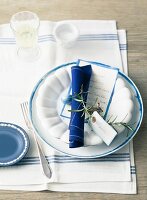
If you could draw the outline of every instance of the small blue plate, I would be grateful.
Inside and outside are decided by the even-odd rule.
[[[24,130],[19,126],[11,123],[1,122],[0,123],[0,166],[7,166],[15,164],[23,158],[27,152],[29,147],[29,140],[28,136]]]

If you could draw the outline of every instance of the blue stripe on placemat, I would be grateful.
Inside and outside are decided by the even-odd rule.
[[[105,158],[116,157],[129,157],[130,156],[129,152],[127,153],[114,153],[110,155],[106,156],[105,157]],[[79,159],[79,158],[73,156],[65,155],[54,155],[50,156],[46,156],[46,158],[53,157],[58,158],[62,158],[62,159],[66,158]],[[38,156],[34,156],[30,157],[32,156],[27,157],[27,156],[22,159],[39,159]],[[99,158],[95,158],[93,159],[97,159]]]
[[[49,163],[87,163],[85,162],[90,163],[95,162],[93,163],[100,162],[123,162],[130,161],[130,157],[129,153],[115,153],[117,154],[112,154],[108,156],[100,158],[91,158],[85,159],[87,158],[82,159],[75,157],[68,156],[64,155],[65,156],[58,155],[50,156],[46,156],[46,160],[47,159]],[[25,157],[16,165],[27,165],[40,164],[39,157]],[[134,169],[133,172],[135,172]]]
[[[113,159],[115,158],[109,159],[97,159],[99,160],[89,159],[90,160],[84,159],[75,160],[69,159],[68,160],[62,159],[49,158],[47,159],[49,163],[64,163],[62,164],[71,163],[91,163],[106,162],[126,162],[131,160],[128,158],[121,158]],[[32,164],[38,164],[40,163],[39,159],[37,160],[23,160],[18,163],[17,164],[17,165]]]
[[[135,166],[131,166],[131,174],[136,174],[136,167]]]
[[[83,34],[85,35],[80,35],[78,39],[78,41],[85,41],[100,40],[118,40],[118,35],[116,34]],[[41,42],[45,42],[49,41],[56,42],[56,41],[53,35],[43,35],[39,36],[38,40],[39,44]],[[0,40],[0,44],[12,44],[10,45],[16,44],[15,38],[2,38],[1,36]]]
[[[121,50],[128,50],[128,48],[127,44],[119,44],[120,51]]]

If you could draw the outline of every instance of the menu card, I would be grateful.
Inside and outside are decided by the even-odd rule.
[[[77,65],[82,66],[80,67],[90,64],[92,68],[92,73],[91,77],[90,82],[88,93],[87,104],[88,105],[90,106],[95,104],[95,103],[97,99],[97,104],[98,102],[100,106],[103,111],[101,115],[102,115],[102,117],[106,118],[112,98],[115,85],[119,70],[118,68],[114,68],[110,66],[99,63],[92,62],[88,62],[83,60],[78,60]],[[69,105],[65,104],[61,107],[61,111],[60,116],[67,119],[69,118],[70,119]],[[68,91],[67,96],[67,97],[72,94],[72,89],[70,84]]]

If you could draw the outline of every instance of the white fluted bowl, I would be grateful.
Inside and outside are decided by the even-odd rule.
[[[60,67],[56,68],[45,75],[39,82],[36,86],[34,90],[30,99],[30,114],[32,122],[34,126],[41,138],[51,146],[60,151],[68,154],[80,157],[100,157],[111,153],[119,149],[123,146],[127,144],[136,133],[141,123],[143,114],[143,109],[142,100],[138,90],[132,81],[122,73],[119,73],[118,79],[117,79],[113,97],[110,106],[107,117],[112,119],[116,118],[117,122],[122,121],[128,123],[137,122],[133,126],[134,130],[128,135],[122,126],[117,129],[118,134],[112,143],[108,148],[99,137],[92,132],[87,124],[85,124],[85,131],[84,135],[85,139],[85,147],[80,148],[76,149],[70,149],[68,145],[68,138],[69,134],[68,127],[69,119],[63,118],[60,112],[63,105],[63,98],[67,92],[71,82],[70,73],[70,69],[72,65],[68,64]]]
[[[68,131],[69,118],[68,120],[60,115],[60,111],[63,106],[62,97],[69,91],[67,91],[71,83],[70,73],[65,69],[61,68],[47,78],[41,86],[38,92],[38,95],[36,101],[36,107],[37,115],[43,127],[47,130],[50,135],[56,138],[60,139],[64,142],[69,143],[69,129]],[[128,123],[131,121],[134,108],[133,95],[127,87],[122,78],[118,78],[116,82],[114,93],[108,114],[107,118],[111,117],[111,121],[117,119],[114,121],[120,122],[122,121]],[[85,124],[84,141],[85,146],[89,145],[93,145],[100,144],[103,142],[101,138],[93,132],[87,124]],[[116,127],[118,133],[121,133],[124,129],[123,125],[120,127]]]

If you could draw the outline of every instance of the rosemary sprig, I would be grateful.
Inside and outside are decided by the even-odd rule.
[[[98,98],[97,97],[93,105],[89,106],[87,105],[86,107],[87,102],[84,101],[83,95],[89,93],[87,92],[83,92],[83,87],[82,85],[80,91],[77,95],[76,93],[72,96],[71,94],[70,98],[80,103],[81,103],[83,108],[82,109],[72,110],[67,110],[70,112],[82,112],[81,118],[82,116],[83,118],[84,114],[87,114],[88,117],[86,118],[87,122],[91,117],[93,112],[96,111],[99,113],[103,112],[103,111],[100,106],[100,103],[96,103],[98,102]]]
[[[109,122],[108,124],[112,126],[114,127],[112,128],[116,128],[113,126],[123,126],[129,130],[131,131],[135,130],[131,127],[132,126],[124,122]]]
[[[118,122],[116,121],[117,117],[117,115],[111,122],[111,120],[113,116],[110,116],[110,117],[107,121],[108,124],[111,125],[116,131],[116,128],[114,127],[118,126],[122,126],[126,128],[127,129],[129,130],[127,131],[133,131],[134,130],[131,125],[130,125],[123,121],[126,119],[126,118],[128,114],[123,118],[124,119],[120,122]]]
[[[81,117],[83,117],[85,113],[86,115],[87,113],[87,116],[85,120],[89,123],[90,120],[94,111],[97,111],[99,114],[103,112],[102,108],[100,107],[100,103],[98,103],[98,98],[96,98],[95,103],[93,105],[89,106],[88,105],[86,101],[85,103],[83,96],[84,94],[88,94],[90,92],[83,92],[83,85],[82,85],[79,93],[77,94],[75,93],[74,95],[70,95],[69,97],[72,101],[72,99],[82,104],[82,109],[68,110],[70,112],[82,112]],[[121,122],[117,122],[117,120],[116,122],[117,116],[112,120],[111,120],[113,116],[110,116],[110,117],[107,121],[108,124],[111,125],[117,132],[116,127],[117,126],[121,126],[125,127],[128,131],[133,131],[133,130],[132,126],[124,122],[124,121],[127,116],[127,114]]]

